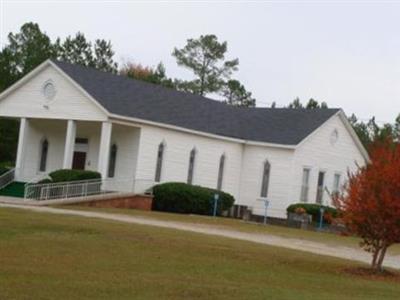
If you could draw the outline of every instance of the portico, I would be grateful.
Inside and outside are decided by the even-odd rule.
[[[20,123],[20,127],[16,165],[16,179],[20,181],[29,181],[36,180],[57,169],[80,169],[96,171],[100,172],[103,178],[135,178],[136,164],[139,142],[139,128],[117,124],[108,121],[104,122],[99,122],[68,120],[60,120],[29,118],[22,117]],[[120,157],[124,158],[124,163],[120,162]],[[126,162],[131,162],[130,166]]]

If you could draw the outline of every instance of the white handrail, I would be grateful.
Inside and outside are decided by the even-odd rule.
[[[33,178],[29,181],[25,183],[25,186],[33,184],[37,184],[38,181],[48,178],[51,178],[48,175],[48,173],[43,173],[45,174],[41,174]]]
[[[150,180],[128,180],[106,179],[90,179],[92,180],[87,180],[64,182],[54,183],[32,184],[26,185],[25,188],[24,199],[41,200],[64,199],[74,197],[80,197],[108,193],[124,193],[129,192],[140,193],[144,193],[155,184]]]
[[[99,178],[95,179],[91,179],[75,181],[68,181],[52,183],[53,182],[45,183],[38,183],[30,182],[26,184],[33,185],[38,185],[47,186],[58,185],[62,184],[65,185],[70,184],[74,184],[90,182],[95,182],[103,180]],[[45,179],[44,177],[43,179]]]
[[[8,171],[0,176],[0,189],[1,189],[5,187],[11,183],[15,180],[15,169],[12,169]]]
[[[48,183],[30,183],[25,185],[24,198],[27,199],[43,200],[44,197],[47,201],[49,194],[52,194],[54,198],[68,198],[70,189],[80,185],[99,184],[101,185],[101,179],[89,179],[91,180],[70,181],[66,182]]]

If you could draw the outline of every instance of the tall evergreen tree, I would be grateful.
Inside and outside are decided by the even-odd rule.
[[[76,63],[97,68],[101,70],[115,72],[117,69],[117,65],[113,60],[113,52],[111,43],[103,40],[96,40],[94,46],[86,40],[83,34],[79,33],[73,38],[69,37],[62,43],[59,38],[53,43],[46,33],[41,30],[38,24],[34,23],[25,23],[20,29],[19,33],[10,33],[8,36],[8,43],[0,52],[0,92],[4,90],[49,58],[58,58],[72,63]],[[9,161],[14,161],[16,151],[18,136],[18,121],[14,120],[2,119],[0,122],[0,162]]]
[[[311,109],[328,108],[328,106],[326,102],[323,102],[319,103],[319,102],[312,98],[310,98],[308,102],[304,105],[302,103],[299,97],[296,97],[290,104],[289,102],[288,108],[301,109]]]
[[[5,89],[29,72],[48,58],[53,58],[57,56],[56,50],[49,37],[43,32],[39,28],[38,24],[32,23],[27,23],[21,26],[20,32],[16,33],[10,33],[8,36],[8,44],[4,47],[0,53],[0,88]]]
[[[111,43],[104,40],[97,39],[94,45],[89,41],[88,41],[83,33],[79,32],[74,37],[68,36],[64,42],[57,41],[57,55],[61,60],[73,63],[96,68],[103,71],[117,73],[117,63],[113,61],[114,52]]]
[[[58,56],[62,61],[66,61],[75,64],[94,67],[94,58],[91,44],[86,38],[83,33],[79,32],[73,37],[69,36],[65,40],[65,41],[59,44],[58,51]]]
[[[372,141],[368,126],[365,123],[358,120],[355,114],[352,114],[348,119],[354,130],[362,143],[367,150],[372,142]]]
[[[290,104],[289,102],[288,108],[299,109],[305,108],[304,107],[299,98],[297,96]]]
[[[222,91],[222,94],[226,100],[225,101],[227,104],[236,106],[247,107],[255,107],[256,101],[252,96],[252,93],[247,91],[245,88],[239,81],[235,80],[229,80],[224,87]]]
[[[215,35],[202,35],[197,39],[188,39],[185,47],[181,49],[175,48],[172,54],[176,59],[179,66],[182,66],[188,69],[194,73],[195,79],[190,81],[179,81],[178,88],[191,92],[195,94],[204,95],[212,93],[220,92],[226,81],[230,79],[232,73],[238,69],[239,59],[225,60],[225,56],[227,51],[227,42],[219,42]]]
[[[48,58],[57,58],[72,63],[95,67],[101,70],[115,72],[117,68],[117,64],[113,59],[114,54],[111,43],[104,40],[96,40],[94,46],[87,40],[83,34],[78,32],[75,37],[67,37],[63,43],[58,39],[53,43],[45,32],[41,31],[39,25],[35,23],[27,23],[23,25],[18,33],[10,33],[8,36],[8,43],[0,52],[0,91],[8,87],[40,64]]]
[[[98,39],[95,41],[94,48],[94,67],[102,71],[116,73],[117,71],[118,65],[113,59],[115,52],[113,51],[111,42],[109,40],[108,42],[102,39]]]
[[[312,98],[311,97],[305,107],[307,109],[325,108],[328,108],[327,104],[325,103],[327,102],[322,102],[320,103],[314,99]]]
[[[48,58],[56,56],[55,49],[48,36],[40,30],[38,24],[32,23],[27,23],[21,26],[20,32],[16,33],[10,33],[8,36],[8,44],[0,51],[0,92],[4,90],[28,73]],[[15,160],[15,156],[18,137],[18,120],[2,119],[0,122],[0,162],[11,162]]]
[[[395,122],[393,128],[393,133],[396,141],[399,142],[400,142],[400,114],[396,117]]]
[[[379,126],[374,116],[366,122],[357,119],[357,117],[353,114],[349,119],[349,121],[355,131],[366,149],[370,150],[371,145],[375,144],[376,142],[389,141],[396,143],[400,143],[400,115],[398,116],[393,124],[389,123],[385,123]]]

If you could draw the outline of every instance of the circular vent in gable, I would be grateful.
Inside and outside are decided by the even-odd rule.
[[[44,83],[42,88],[42,92],[44,96],[47,100],[53,100],[56,95],[56,89],[54,83],[50,80],[49,80]]]
[[[339,133],[337,129],[334,129],[331,134],[330,138],[330,142],[332,146],[336,144],[338,140],[339,136]]]

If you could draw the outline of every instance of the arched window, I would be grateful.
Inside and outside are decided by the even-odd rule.
[[[267,198],[268,194],[269,181],[270,173],[271,166],[267,159],[264,164],[263,171],[262,183],[261,188],[261,197],[263,198]]]
[[[155,182],[160,182],[161,180],[161,176],[163,160],[165,146],[164,142],[161,142],[159,145],[157,155],[156,169],[155,176]]]
[[[217,186],[217,190],[221,190],[222,188],[223,178],[224,172],[225,158],[225,154],[222,154],[220,158],[219,165],[218,177]]]
[[[188,184],[192,184],[193,180],[194,168],[196,154],[196,150],[197,149],[193,148],[190,153],[189,164],[188,173],[187,182]]]
[[[40,159],[39,170],[40,172],[44,172],[46,171],[47,161],[48,152],[49,144],[47,139],[44,139],[41,143],[41,150]]]
[[[117,146],[118,145],[114,144],[111,146],[110,153],[108,171],[108,176],[109,178],[113,178],[115,175],[116,164],[117,152]]]

